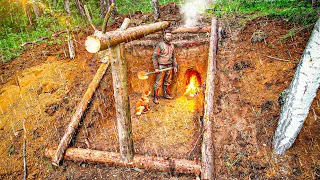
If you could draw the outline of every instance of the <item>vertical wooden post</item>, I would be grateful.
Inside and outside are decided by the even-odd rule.
[[[112,73],[113,81],[114,92],[116,113],[117,118],[118,134],[120,147],[120,151],[121,161],[126,163],[132,161],[134,152],[133,143],[131,118],[129,96],[128,87],[127,64],[124,58],[124,43],[122,43],[114,47],[110,48]],[[129,23],[127,18],[122,25],[120,31],[126,29]]]
[[[205,99],[204,112],[203,123],[203,127],[205,131],[203,135],[202,150],[202,161],[201,178],[203,179],[214,180],[214,154],[213,135],[213,131],[214,107],[214,77],[216,70],[216,56],[218,44],[218,31],[217,20],[214,16],[212,19],[211,32],[209,52],[208,61],[207,75],[206,82]]]
[[[124,45],[123,43],[114,47],[110,48],[111,54],[111,62],[113,82],[115,102],[116,113],[118,130],[118,134],[120,146],[120,150],[121,160],[124,162],[131,162],[133,157],[133,145],[132,132],[131,117],[130,110],[129,95],[128,88],[127,65],[124,59]]]

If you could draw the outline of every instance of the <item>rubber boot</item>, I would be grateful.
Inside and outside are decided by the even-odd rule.
[[[155,104],[159,104],[158,97],[158,93],[159,89],[154,89],[154,96],[153,101]]]
[[[170,92],[170,85],[164,85],[164,98],[169,99],[173,99],[173,97],[171,97]]]

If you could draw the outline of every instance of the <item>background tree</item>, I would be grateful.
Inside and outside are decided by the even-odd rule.
[[[75,0],[76,6],[81,16],[85,17],[84,5],[83,4],[81,0]]]
[[[100,0],[100,18],[104,18],[108,10],[109,6],[109,1],[107,0]]]

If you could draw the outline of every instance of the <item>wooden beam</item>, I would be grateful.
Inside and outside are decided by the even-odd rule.
[[[169,22],[163,21],[165,22],[160,22],[147,25],[138,26],[136,27],[126,29],[128,30],[122,31],[114,31],[105,33],[105,34],[99,31],[94,31],[96,32],[92,35],[87,37],[87,38],[85,42],[86,50],[91,53],[95,53],[99,51],[107,49],[107,48],[115,46],[123,42],[129,42],[138,39],[147,35],[158,31],[164,29],[169,26]]]
[[[276,154],[282,154],[291,147],[299,133],[308,114],[313,100],[319,88],[320,82],[320,56],[319,52],[320,48],[320,18],[319,18],[310,37],[309,41],[305,49],[298,66],[292,81],[288,90],[288,94],[286,95],[285,102],[281,109],[281,112],[277,128],[275,132],[273,142],[274,150]]]
[[[214,108],[214,82],[216,70],[216,65],[217,57],[216,57],[218,45],[218,30],[217,19],[212,17],[211,33],[209,51],[208,61],[207,74],[206,82],[205,99],[204,109],[203,124],[203,128],[207,130],[203,133],[202,152],[202,163],[201,178],[203,179],[214,180],[214,155],[213,132]]]
[[[132,162],[128,163],[121,161],[121,156],[119,153],[103,151],[94,150],[77,148],[68,148],[64,156],[64,159],[79,162],[83,162],[95,164],[106,164],[110,166],[122,167],[133,168],[137,168],[146,170],[150,171],[171,172],[190,174],[200,175],[200,169],[201,167],[199,162],[182,159],[169,158],[149,156],[135,155]],[[54,155],[55,150],[51,149],[45,149],[45,156],[51,159]]]

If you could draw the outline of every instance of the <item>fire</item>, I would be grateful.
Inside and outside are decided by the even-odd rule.
[[[190,79],[190,81],[188,85],[187,86],[186,90],[185,95],[190,95],[188,96],[193,97],[200,91],[199,84],[199,83],[197,79],[197,76],[193,74]]]

